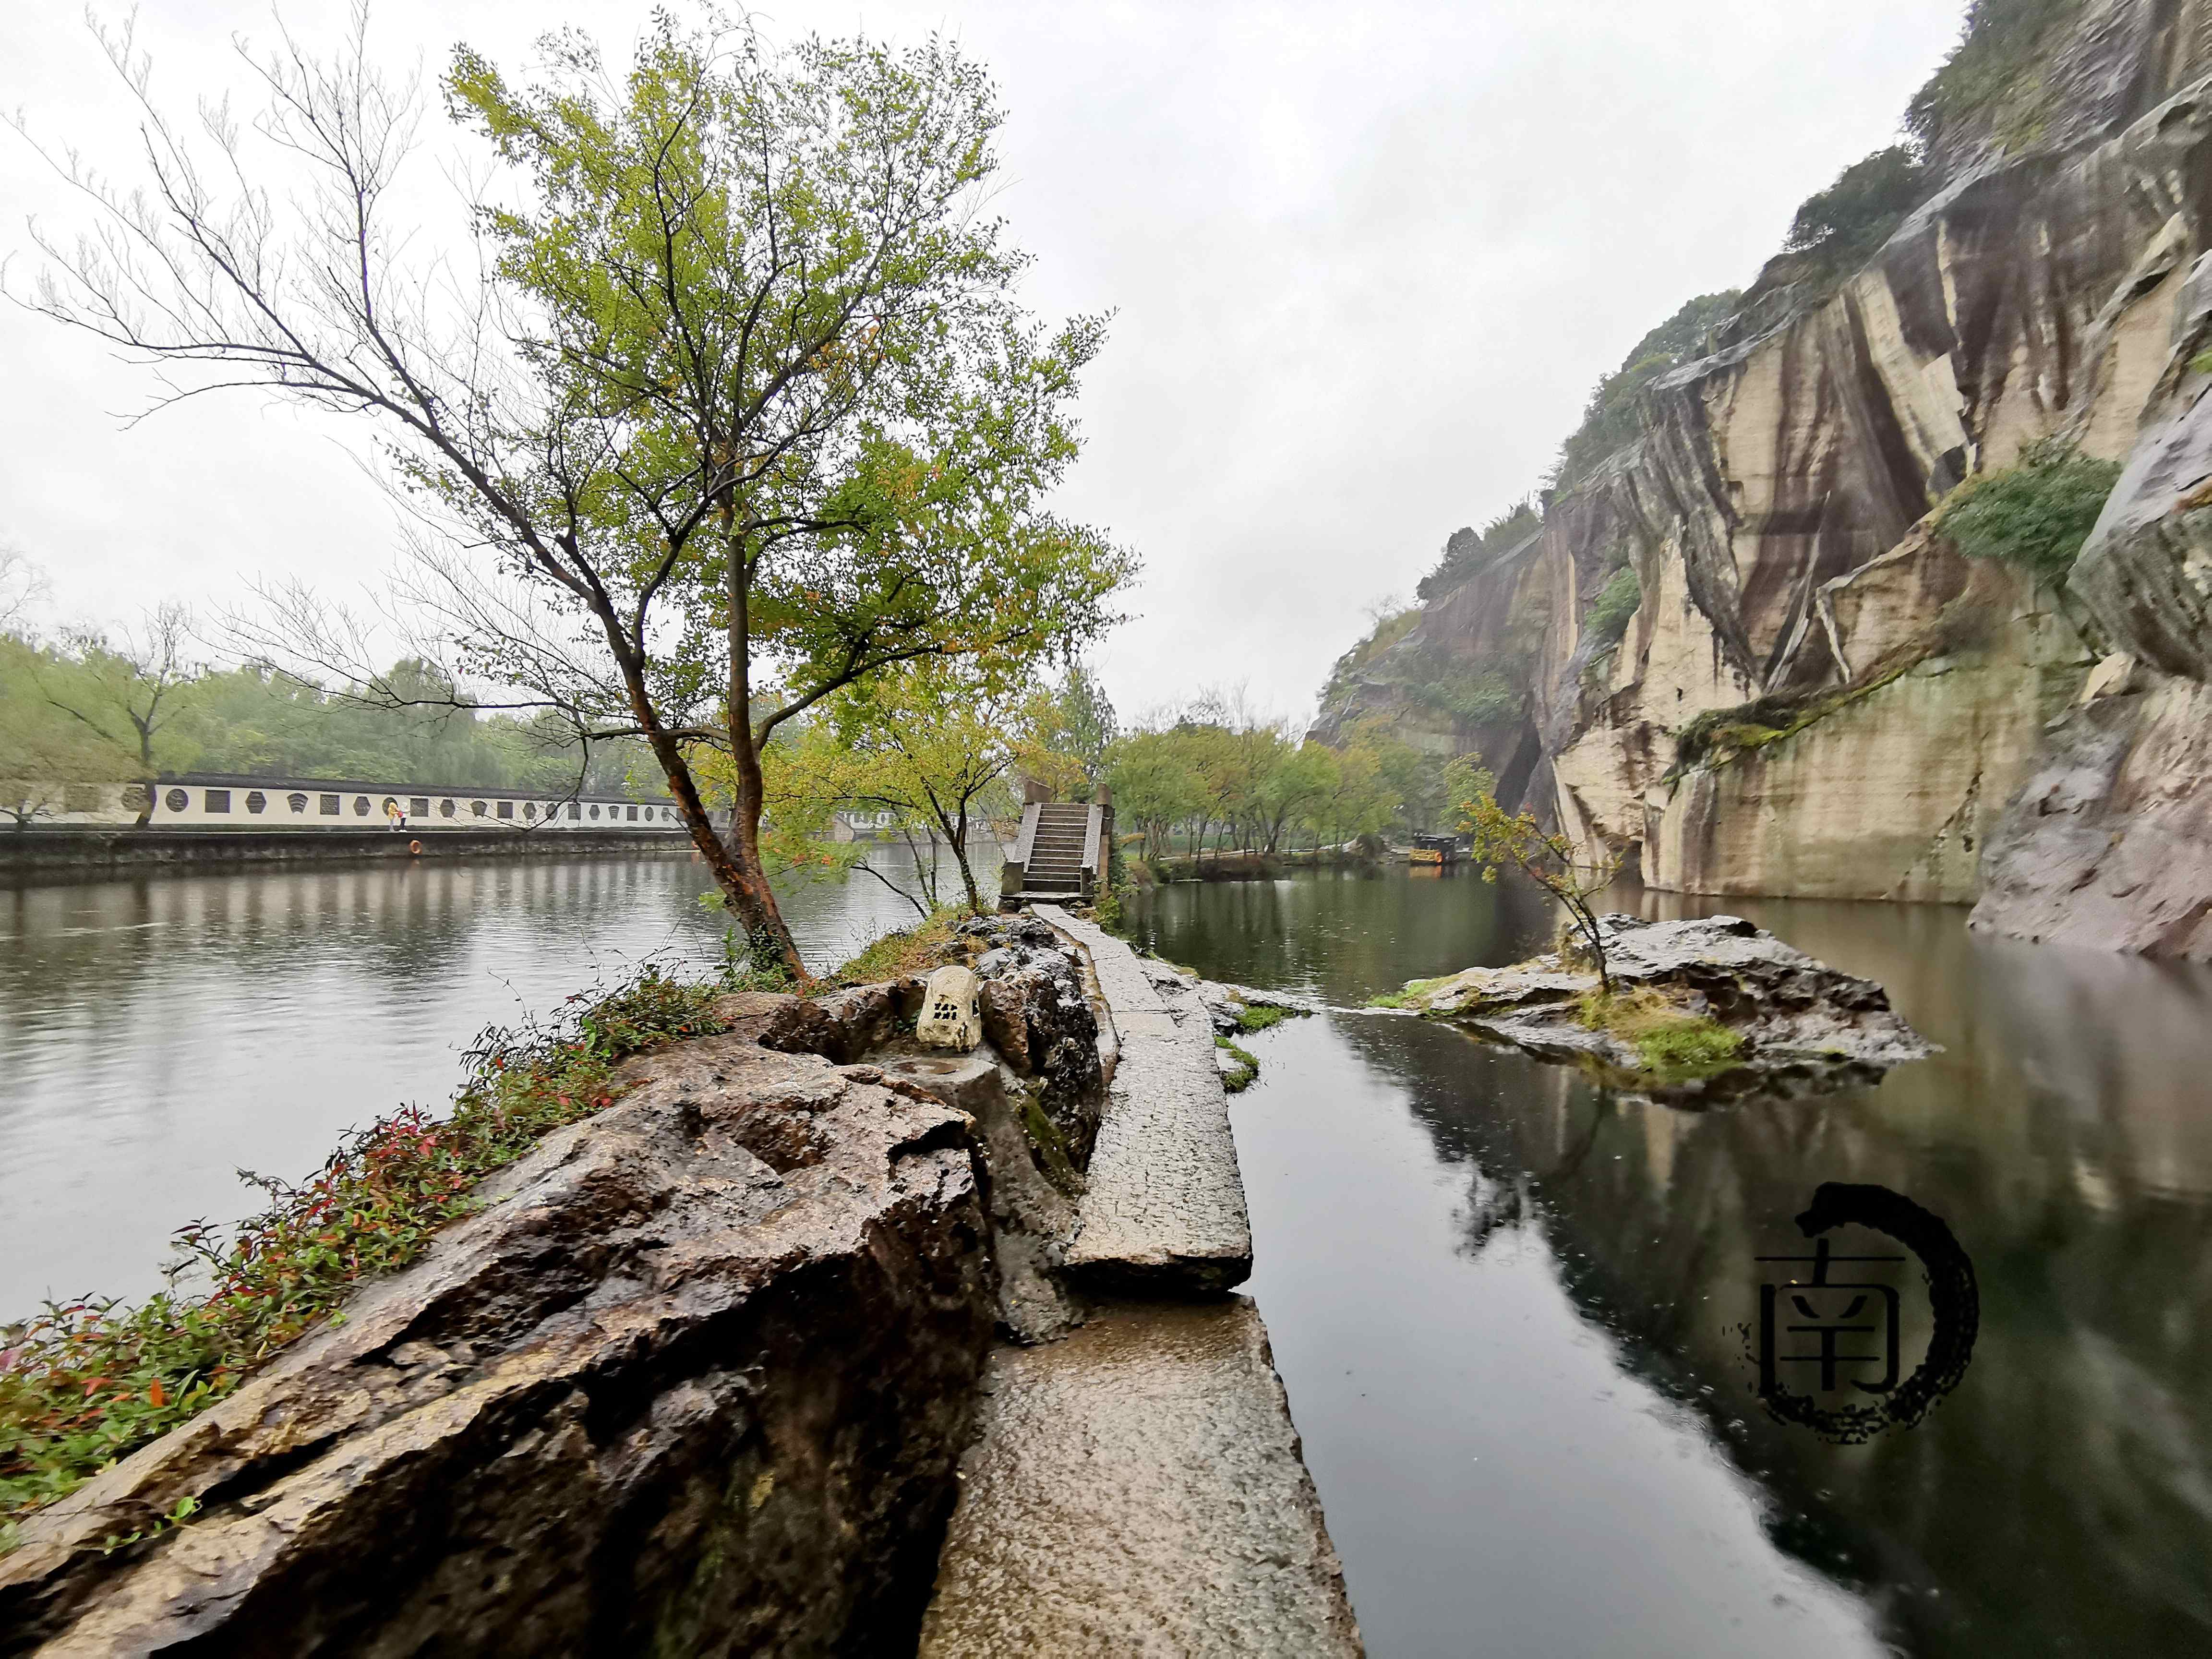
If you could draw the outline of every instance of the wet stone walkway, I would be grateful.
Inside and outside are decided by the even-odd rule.
[[[1110,1012],[1119,1052],[1067,1266],[1085,1288],[1119,1294],[1060,1341],[996,1351],[921,1646],[933,1659],[1036,1655],[1356,1656],[1362,1650],[1343,1581],[1255,1306],[1225,1291],[1250,1272],[1250,1232],[1209,1021],[1195,992],[1169,975],[1156,980],[1126,944],[1053,906],[1035,912],[1083,946]]]

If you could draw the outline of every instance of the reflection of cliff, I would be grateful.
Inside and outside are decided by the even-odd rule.
[[[1258,987],[1310,990],[1333,1002],[1358,1004],[1409,979],[1455,972],[1472,963],[1506,963],[1546,948],[1558,923],[1551,901],[1517,880],[1486,884],[1469,872],[1407,878],[1381,872],[1333,872],[1293,881],[1177,884],[1152,889],[1134,917],[1139,945],[1173,962],[1201,962],[1207,977]]]
[[[1483,1171],[1469,1199],[1469,1249],[1498,1227],[1541,1228],[1578,1303],[1619,1340],[1626,1361],[1705,1412],[1736,1459],[1775,1495],[1777,1540],[1820,1566],[1868,1583],[1896,1633],[1915,1654],[2202,1651],[2212,1635],[2212,1128],[2198,1109],[2212,1051],[2199,1018],[2209,988],[2198,974],[1974,941],[1950,924],[1917,939],[1870,928],[1854,906],[1767,907],[1759,918],[1826,957],[1885,977],[1915,1023],[1950,1046],[1943,1056],[1894,1072],[1880,1088],[1813,1103],[1769,1102],[1701,1115],[1631,1105],[1597,1093],[1568,1073],[1475,1046],[1446,1028],[1347,1022],[1346,1033],[1379,1067],[1403,1076],[1439,1149]],[[1982,1288],[1982,1334],[1966,1382],[1922,1424],[1860,1448],[1835,1448],[1760,1414],[1737,1327],[1753,1317],[1760,1252],[1800,1244],[1789,1219],[1824,1180],[1879,1182],[1907,1193],[1947,1219],[1974,1260]]]
[[[1647,884],[1685,891],[1966,900],[1996,889],[1983,920],[2015,933],[2067,932],[2152,950],[2212,955],[2212,793],[2203,740],[2212,665],[2206,622],[2212,419],[2197,420],[2212,333],[2212,283],[2196,275],[2212,225],[2212,0],[2082,0],[2034,56],[2033,118],[2011,107],[1948,133],[1930,159],[1933,192],[1868,264],[1834,286],[1778,259],[1704,357],[1656,380],[1640,403],[1642,435],[1549,504],[1540,534],[1494,556],[1434,601],[1384,662],[1323,709],[1322,736],[1371,716],[1434,723],[1408,704],[1388,663],[1454,664],[1462,677],[1510,670],[1524,687],[1520,713],[1455,730],[1499,776],[1501,799],[1533,800],[1581,838],[1638,853]],[[2093,538],[2071,592],[2057,598],[2007,564],[1965,561],[1920,526],[1945,491],[2053,432],[2113,460],[2136,457],[2106,518],[2133,501],[2130,527]],[[1615,646],[1587,623],[1601,589],[1632,569],[1640,602]],[[2045,726],[2075,701],[2098,657],[2086,709],[2045,757]]]

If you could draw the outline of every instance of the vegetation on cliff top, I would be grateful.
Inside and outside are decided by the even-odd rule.
[[[1732,315],[1741,295],[1739,290],[1730,289],[1695,297],[1640,339],[1614,372],[1602,378],[1590,393],[1581,424],[1564,442],[1549,483],[1553,492],[1565,491],[1589,476],[1603,461],[1641,434],[1638,400],[1647,386],[1669,370],[1706,354],[1713,330]]]
[[[471,1077],[445,1119],[410,1105],[354,1134],[304,1183],[255,1176],[271,1202],[225,1241],[210,1224],[196,1223],[177,1235],[181,1263],[204,1271],[212,1287],[197,1294],[172,1286],[135,1305],[94,1297],[59,1304],[0,1329],[0,1554],[14,1547],[20,1516],[70,1492],[111,1464],[234,1392],[266,1360],[309,1331],[340,1318],[339,1307],[364,1279],[398,1270],[419,1258],[438,1230],[479,1207],[475,1188],[488,1175],[522,1157],[552,1131],[599,1112],[619,1095],[613,1068],[626,1056],[664,1041],[717,1030],[710,1009],[717,986],[679,981],[652,964],[612,993],[573,996],[550,1028],[485,1030],[469,1054]],[[189,1518],[190,1500],[166,1517],[148,1517],[148,1530]]]
[[[1462,527],[1448,538],[1439,562],[1417,585],[1416,598],[1424,605],[1438,599],[1511,550],[1540,528],[1542,521],[1534,502],[1523,500],[1488,522],[1479,533],[1470,527]]]
[[[1907,213],[1927,197],[1929,182],[1926,169],[1911,149],[1900,144],[1879,150],[1844,169],[1828,187],[1808,198],[1798,209],[1784,242],[1784,252],[1802,255],[1820,275],[1838,278],[1860,267],[1881,247]]]
[[[1966,556],[1996,559],[2015,565],[2047,586],[2063,586],[2120,473],[2120,465],[2085,453],[2074,445],[2052,436],[2025,448],[2014,466],[1970,477],[1948,497],[1934,520],[1934,528]]]
[[[1934,75],[1915,93],[1904,117],[1904,125],[1923,151],[1937,145],[1966,122],[1987,121],[1996,141],[2009,149],[2033,141],[2040,131],[2042,82],[2038,55],[2054,27],[2081,13],[2084,0],[1972,0],[1964,19],[1960,41]]]

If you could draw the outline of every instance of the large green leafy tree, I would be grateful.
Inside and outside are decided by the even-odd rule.
[[[758,950],[804,971],[769,888],[761,840],[763,745],[823,699],[898,664],[946,656],[1011,660],[1046,647],[1072,650],[1104,629],[1133,561],[1044,505],[1078,449],[1068,405],[1103,334],[1096,318],[1045,330],[1013,298],[1024,259],[983,209],[1000,114],[988,77],[951,46],[808,41],[780,52],[750,31],[688,27],[657,13],[620,76],[574,33],[544,41],[544,80],[520,88],[465,47],[443,82],[449,112],[487,138],[507,171],[476,205],[491,261],[479,289],[406,264],[409,236],[385,222],[416,114],[410,97],[369,67],[358,35],[340,61],[318,63],[290,42],[261,66],[271,105],[258,128],[313,175],[293,218],[268,189],[222,196],[217,181],[256,177],[236,126],[210,123],[211,165],[149,103],[143,119],[152,187],[142,200],[91,188],[104,237],[51,255],[40,307],[162,364],[210,363],[223,384],[246,384],[376,421],[398,477],[440,534],[419,544],[409,596],[463,677],[505,690],[507,708],[555,710],[582,738],[642,738],[721,890]],[[345,654],[346,632],[296,595],[282,626],[311,664],[373,683]],[[727,758],[733,811],[718,834],[694,762],[715,750]],[[127,36],[109,43],[118,66],[142,89]]]

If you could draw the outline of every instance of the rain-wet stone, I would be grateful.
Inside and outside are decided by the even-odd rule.
[[[1079,1282],[1103,1290],[1208,1293],[1227,1290],[1249,1277],[1251,1266],[1250,1230],[1223,1084],[1217,1066],[1212,1019],[1195,988],[1176,976],[1157,986],[1128,945],[1053,906],[1037,905],[1034,913],[1078,941],[1086,951],[1111,1010],[1121,1048],[1091,1163],[1075,1238],[1066,1252],[1067,1268]]]
[[[1208,1304],[1114,1306],[1058,1344],[996,1351],[987,1378],[981,1440],[962,1462],[962,1489],[921,1639],[924,1659],[1006,1659],[1033,1655],[1356,1656],[1363,1650],[1341,1576],[1256,1310],[1242,1296]]]

